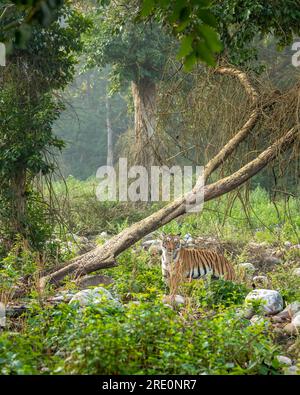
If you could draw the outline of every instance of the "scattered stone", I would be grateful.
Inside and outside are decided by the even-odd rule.
[[[294,245],[290,248],[293,249],[300,249],[300,244],[295,244],[297,245]]]
[[[102,287],[98,287],[96,288],[83,290],[75,294],[71,299],[69,303],[78,302],[80,306],[85,306],[91,304],[102,304],[105,302],[109,301],[113,303],[116,307],[120,307],[122,306],[120,302],[114,298],[110,292],[104,288]]]
[[[290,366],[292,366],[292,360],[289,358],[285,356],[279,355],[277,357],[278,362],[283,365]]]
[[[245,301],[246,304],[250,303],[253,301],[257,300],[261,300],[262,302],[262,308],[265,314],[271,315],[275,314],[279,312],[283,309],[283,301],[282,297],[279,292],[275,291],[276,290],[261,289],[257,289],[252,291],[246,296]]]
[[[300,302],[296,301],[290,304],[282,311],[272,318],[276,319],[275,320],[275,322],[278,318],[280,320],[277,322],[281,322],[285,320],[289,320],[293,318],[299,311],[300,313]]]
[[[181,305],[185,304],[185,298],[180,295],[174,295],[176,296],[168,295],[164,295],[163,300],[162,300],[164,304],[167,304],[172,305],[172,303],[177,305]]]
[[[53,297],[47,299],[48,302],[53,303],[58,303],[65,302],[65,303],[69,302],[72,298],[74,296],[75,292],[70,292],[72,291],[64,290],[66,291],[62,291],[58,294]]]
[[[279,257],[272,255],[268,256],[267,255],[264,259],[264,261],[266,264],[275,265],[282,263],[282,261]]]
[[[284,243],[284,247],[288,248],[292,247],[292,243],[289,241],[285,241]]]
[[[102,238],[108,238],[109,237],[107,232],[106,231],[102,231],[104,232],[101,232],[99,236]]]
[[[6,309],[5,305],[1,302],[0,303],[0,328],[6,326]]]
[[[250,320],[250,321],[252,325],[257,324],[264,323],[267,328],[269,325],[269,321],[267,320],[263,317],[258,315],[254,315]]]
[[[250,274],[253,274],[256,270],[255,266],[252,263],[248,262],[244,262],[246,263],[241,263],[237,265],[237,267],[245,271]]]
[[[300,277],[300,267],[295,269],[292,271],[293,276],[294,275]]]
[[[113,279],[111,277],[104,275],[87,275],[89,276],[85,276],[76,281],[77,284],[80,289],[85,289],[92,286],[97,286],[101,284],[108,285],[113,283]]]
[[[157,245],[153,244],[155,245],[151,245],[148,250],[149,254],[153,256],[161,255],[162,251],[161,245]]]
[[[299,371],[300,370],[296,367],[298,366],[292,365],[294,366],[290,366],[284,370],[284,375],[298,375]]]
[[[291,322],[298,330],[299,332],[300,330],[300,313],[297,313],[293,318]]]
[[[161,241],[156,239],[151,239],[153,240],[147,240],[142,243],[142,247],[147,250],[152,246],[157,246],[161,248]]]
[[[296,326],[292,323],[288,323],[290,324],[285,325],[283,329],[283,331],[289,335],[293,336],[297,336],[295,335],[299,334],[299,330],[297,330]]]
[[[151,240],[154,240],[156,236],[155,236],[154,232],[152,232],[150,233],[143,238],[143,242]]]
[[[236,313],[238,317],[250,320],[255,314],[255,313],[252,307],[243,306],[242,308],[238,308],[236,312]]]
[[[252,280],[253,280],[254,285],[257,286],[261,287],[266,286],[269,284],[269,281],[267,277],[262,275],[257,275],[259,276],[254,276]]]

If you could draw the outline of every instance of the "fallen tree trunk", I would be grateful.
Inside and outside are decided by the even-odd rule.
[[[42,289],[47,282],[57,284],[65,277],[72,274],[76,277],[86,274],[102,268],[112,267],[116,265],[115,257],[146,235],[181,215],[185,213],[185,197],[176,200],[163,209],[125,230],[111,239],[104,245],[78,257],[49,273],[44,273],[40,281]],[[258,94],[255,89],[251,84],[246,74],[239,70],[231,67],[219,67],[214,71],[220,74],[227,74],[238,79],[248,95],[250,99],[253,109],[248,119],[242,127],[206,166],[204,173],[204,184],[211,174],[228,158],[241,142],[245,140],[259,120],[261,113],[258,106]],[[204,200],[206,201],[223,194],[235,188],[235,186],[229,187],[234,179],[236,183],[235,173],[230,180],[226,179],[219,181],[224,183],[224,192],[218,183],[213,184],[205,188],[204,195]],[[241,171],[244,169],[246,175],[251,174],[251,169],[246,166]],[[254,170],[257,166],[257,170],[254,174],[260,170],[261,163],[254,163]],[[252,176],[251,175],[245,179],[241,178],[241,182],[237,184],[240,185]],[[212,195],[213,190],[219,191],[216,195]],[[264,166],[268,163],[268,158]],[[260,160],[264,163],[264,159]]]
[[[72,260],[68,265],[53,273],[40,279],[40,286],[43,288],[47,283],[58,284],[65,277],[72,274],[76,277],[101,269],[116,266],[115,260],[118,255],[141,239],[146,235],[154,231],[174,219],[186,213],[186,196],[177,199],[162,209],[139,222],[134,224],[109,240],[103,245],[81,256]],[[298,129],[292,128],[282,137],[276,141],[264,151],[256,158],[231,175],[204,187],[204,202],[218,197],[231,191],[240,186],[260,171],[280,153],[289,149],[296,139],[298,135]],[[189,205],[196,201],[197,188],[193,188]]]

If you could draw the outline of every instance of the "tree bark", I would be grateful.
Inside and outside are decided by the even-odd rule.
[[[143,78],[142,80],[131,82],[131,87],[134,105],[134,123],[135,141],[134,164],[139,165],[143,165],[147,167],[153,165],[155,161],[154,137],[156,128],[156,85],[154,81],[148,78]]]
[[[72,260],[68,265],[49,275],[41,278],[41,287],[44,287],[47,282],[54,283],[58,283],[67,275],[73,274],[77,277],[104,268],[112,267],[116,265],[115,258],[122,252],[134,244],[147,234],[154,231],[174,219],[185,214],[186,204],[186,197],[180,197],[162,209],[139,222],[131,226],[109,240],[103,245],[79,257]],[[204,201],[208,201],[227,193],[240,186],[260,171],[280,153],[291,147],[298,135],[298,130],[293,128],[284,135],[283,137],[276,141],[256,158],[231,175],[214,183],[204,187]],[[197,188],[194,188],[192,192],[193,196],[189,203],[194,203],[196,198]]]
[[[134,244],[146,235],[152,232],[174,219],[186,213],[186,196],[177,199],[162,209],[139,222],[131,226],[109,240],[103,245],[55,269],[56,270],[43,276],[40,281],[41,287],[44,287],[47,282],[57,284],[66,276],[71,274],[77,277],[104,268],[112,267],[116,265],[115,259],[122,252]],[[264,151],[256,158],[231,175],[204,187],[204,201],[208,201],[231,191],[244,183],[260,171],[278,155],[282,151],[289,149],[299,134],[297,129],[293,128],[287,132]],[[261,112],[258,107],[258,94],[248,79],[246,74],[236,69],[227,67],[215,69],[217,73],[230,75],[238,79],[245,89],[251,101],[252,110],[248,119],[241,129],[237,131],[231,139],[209,163],[205,166],[204,177],[205,183],[213,171],[214,171],[231,155],[241,142],[245,140],[252,130],[260,118]],[[190,194],[193,198],[190,202],[191,204],[195,200],[197,189],[196,186]],[[141,105],[137,94],[135,97],[135,106],[140,107]],[[138,125],[141,122],[136,114],[136,121]]]
[[[113,132],[111,124],[111,108],[108,94],[106,93],[106,117],[107,137],[107,166],[113,166]]]
[[[11,181],[12,203],[12,218],[11,222],[12,224],[12,231],[14,235],[19,234],[25,235],[25,224],[24,224],[26,213],[26,168],[20,168],[18,172],[12,177]]]

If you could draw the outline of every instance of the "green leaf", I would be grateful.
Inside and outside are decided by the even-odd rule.
[[[180,47],[178,52],[177,57],[179,59],[183,57],[185,57],[193,51],[192,45],[193,41],[193,36],[185,36],[181,41]]]
[[[222,45],[216,32],[216,31],[209,26],[205,24],[203,24],[198,27],[199,34],[200,33],[205,40],[206,44],[211,51],[214,52],[220,52],[222,49]]]
[[[215,17],[209,10],[205,9],[200,9],[197,13],[197,14],[204,23],[208,25],[213,27],[217,27],[217,21]]]
[[[185,57],[184,64],[184,71],[188,72],[192,70],[193,67],[196,63],[197,59],[195,54],[193,53],[192,53]]]
[[[140,14],[142,17],[146,17],[150,15],[153,9],[155,4],[155,0],[143,0],[143,5],[142,5]]]
[[[203,41],[201,41],[197,43],[196,48],[196,53],[197,57],[204,61],[209,65],[211,66],[215,66],[216,63],[212,52],[205,42]]]

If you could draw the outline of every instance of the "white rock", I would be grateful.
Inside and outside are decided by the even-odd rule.
[[[277,359],[280,364],[288,366],[292,366],[292,360],[289,358],[285,356],[280,355],[276,357],[278,358]]]
[[[291,322],[299,331],[300,329],[300,313],[299,313],[297,314],[293,317],[293,318]]]
[[[298,268],[297,268],[292,271],[293,275],[300,277],[300,267]]]
[[[267,286],[269,281],[267,277],[262,275],[258,275],[260,276],[255,276],[253,277],[253,281],[256,286]]]
[[[238,308],[236,311],[237,316],[241,318],[248,319],[250,320],[255,314],[255,313],[252,307],[243,306],[242,308]]]
[[[290,248],[292,245],[293,244],[289,241],[285,241],[284,244],[284,245],[286,248]]]
[[[296,301],[290,304],[282,311],[278,314],[276,316],[283,318],[291,318],[300,313],[300,302]]]
[[[256,270],[255,266],[252,263],[248,262],[244,262],[246,263],[241,263],[236,266],[238,267],[236,268],[241,269],[246,272],[250,274],[253,274]]]
[[[119,301],[116,300],[109,291],[102,287],[98,287],[96,288],[83,290],[75,294],[70,301],[69,304],[75,302],[79,302],[80,306],[85,306],[91,304],[102,304],[108,301],[110,301],[117,306],[120,307],[122,306]]]
[[[246,296],[245,301],[246,304],[250,303],[253,301],[257,300],[261,300],[262,302],[262,307],[265,314],[275,314],[283,310],[283,301],[282,297],[279,292],[275,291],[276,290],[261,289],[257,289],[252,291]]]
[[[74,293],[63,293],[65,294],[60,294],[56,295],[53,297],[48,299],[49,302],[69,302],[72,298],[74,295]]]
[[[1,302],[0,303],[0,327],[5,327],[6,325],[6,309],[5,305]]]
[[[299,371],[300,370],[296,367],[298,366],[291,366],[287,368],[284,371],[284,375],[298,375]]]
[[[264,318],[258,315],[254,315],[250,320],[250,321],[252,325],[257,324],[264,323],[267,328],[269,325],[269,321],[268,321]]]
[[[163,300],[162,300],[164,304],[170,304],[174,303],[178,305],[186,304],[185,303],[185,299],[184,297],[180,295],[176,295],[173,297],[169,295],[164,295]]]
[[[154,239],[152,240],[147,240],[142,243],[142,247],[147,249],[148,248],[151,246],[155,245],[159,246],[161,245],[161,241],[159,240]]]

